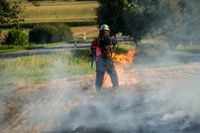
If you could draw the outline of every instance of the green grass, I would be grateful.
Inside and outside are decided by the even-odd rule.
[[[27,2],[23,3],[25,10],[23,14],[21,15],[25,18],[25,22],[31,23],[36,22],[62,22],[81,21],[94,20],[96,17],[95,9],[98,7],[98,3],[94,1],[86,2],[62,2],[64,1],[58,2],[59,1],[55,2],[42,2],[41,1],[40,6],[35,6],[32,4]]]
[[[180,53],[183,52],[181,53],[186,53],[190,54],[188,53],[193,54],[200,54],[200,45],[193,45],[195,46],[190,46],[183,48],[185,47],[180,47],[175,50]]]
[[[131,50],[134,50],[135,49],[134,45],[130,44],[126,43],[128,44],[119,44],[118,47],[117,52],[122,53],[126,53]]]
[[[89,53],[88,49],[84,49],[82,50],[78,50],[73,57],[72,53],[63,52],[47,55],[38,55],[21,57],[9,59],[0,59],[0,85],[7,85],[11,84],[18,85],[23,85],[34,84],[43,83],[52,79],[56,79],[61,78],[68,76],[75,75],[90,73],[94,72],[94,69],[91,69],[90,66],[89,58],[87,58]]]
[[[10,46],[11,45],[8,46],[4,45],[0,45],[0,54],[13,53],[22,51],[26,51],[26,48],[24,47]]]
[[[192,46],[183,47],[181,46],[176,48],[176,50],[170,52],[170,54],[176,57],[183,58],[181,59],[188,58],[195,58],[199,57],[200,59],[200,45],[194,45]]]
[[[0,54],[14,53],[17,52],[26,51],[26,50],[22,48],[18,49],[20,48],[14,48],[10,49],[0,49]]]

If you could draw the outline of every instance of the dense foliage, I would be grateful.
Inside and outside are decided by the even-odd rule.
[[[198,36],[200,32],[200,21],[199,23],[200,17],[199,15],[200,11],[200,1],[196,0],[190,0],[192,1],[184,0],[99,0],[100,6],[97,12],[98,19],[97,20],[99,25],[105,23],[110,25],[111,31],[113,35],[121,31],[124,35],[128,35],[132,37],[136,43],[141,40],[144,36],[148,35],[155,36],[164,36],[167,40],[171,49],[175,48],[177,44],[181,44],[185,45],[188,44],[192,45],[193,43],[200,44],[200,40]]]
[[[1,0],[0,3],[0,22],[1,24],[6,23],[17,23],[17,24],[22,21],[24,20],[20,18],[19,15],[21,12],[22,14],[23,9],[20,2],[18,1],[17,1]]]
[[[30,31],[29,36],[29,41],[35,43],[50,43],[54,42],[69,41],[71,38],[72,40],[72,34],[68,26],[66,25],[46,25],[42,24],[44,25],[39,25],[35,27]]]
[[[23,31],[18,29],[13,29],[10,31],[9,32],[5,40],[6,40],[5,43],[9,45],[22,46],[26,45],[28,42],[28,35],[25,35],[27,34]]]

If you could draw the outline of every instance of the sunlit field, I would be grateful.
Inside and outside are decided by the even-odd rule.
[[[98,7],[98,3],[96,2],[42,2],[41,1],[40,6],[35,6],[31,3],[23,3],[25,10],[22,16],[24,16],[25,20],[25,22],[31,23],[32,22],[62,22],[75,21],[79,21],[94,20],[96,17],[96,13],[95,9]]]
[[[43,83],[49,80],[59,78],[65,77],[71,75],[75,75],[79,74],[79,75],[92,72],[94,70],[90,68],[89,55],[89,50],[85,49],[86,50],[77,50],[75,54],[70,53],[66,51],[60,52],[54,54],[48,55],[38,55],[21,57],[10,59],[1,59],[0,64],[0,85],[10,85],[8,84],[25,85],[32,84]],[[48,74],[55,70],[56,70],[56,73],[50,76]]]

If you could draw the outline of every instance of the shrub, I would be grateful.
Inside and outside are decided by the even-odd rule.
[[[69,26],[63,24],[55,26],[57,27],[57,33],[55,37],[56,40],[59,41],[68,41],[72,39],[73,37],[72,38],[72,33],[69,27]]]
[[[51,43],[56,42],[67,41],[71,39],[72,38],[72,34],[68,26],[66,25],[39,25],[35,27],[30,31],[29,36],[29,41],[35,43]]]
[[[26,33],[19,29],[11,29],[13,30],[9,31],[7,36],[5,40],[5,43],[8,44],[19,46],[23,46],[27,44],[28,42],[28,37]]]
[[[41,25],[37,26],[30,31],[29,36],[29,41],[35,43],[45,43],[54,42],[54,38],[53,38],[56,31],[56,28],[54,26],[48,25]]]
[[[2,31],[0,29],[0,44],[3,44],[5,40],[5,37]]]

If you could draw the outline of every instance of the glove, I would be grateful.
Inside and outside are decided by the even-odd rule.
[[[93,57],[93,54],[90,54],[89,57]]]
[[[114,38],[113,40],[112,38],[112,45],[115,46],[118,42],[116,41],[118,40]]]

